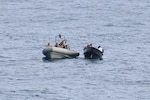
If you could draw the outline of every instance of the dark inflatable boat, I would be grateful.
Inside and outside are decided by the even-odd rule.
[[[98,49],[99,48],[91,47],[86,47],[82,50],[84,51],[84,55],[85,59],[98,59],[102,60],[103,52]]]

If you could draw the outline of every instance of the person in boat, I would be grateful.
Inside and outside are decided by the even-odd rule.
[[[63,41],[59,44],[60,46],[61,47],[67,49],[67,45],[66,40],[61,40]]]
[[[99,49],[102,53],[103,54],[104,53],[104,49],[100,46],[98,46],[98,51]]]
[[[61,43],[57,43],[56,42],[55,47],[57,47],[68,49],[67,48],[66,40],[62,40],[62,42]]]
[[[84,48],[84,49],[90,47],[92,47],[92,44],[87,44]]]
[[[92,47],[92,44],[89,44],[89,47]]]
[[[49,47],[50,45],[50,43],[49,43],[45,46]]]
[[[87,47],[92,47],[92,44],[87,44],[86,48]]]
[[[60,47],[59,43],[57,43],[56,42],[55,47]]]

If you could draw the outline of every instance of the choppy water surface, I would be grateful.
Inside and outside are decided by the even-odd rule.
[[[0,0],[0,74],[0,96],[1,100],[150,100],[150,33],[150,0],[74,0]],[[52,61],[53,62],[43,61],[42,50],[49,41],[54,46],[54,36],[60,34],[65,35],[68,40],[71,49],[75,50],[80,52],[80,56],[76,59],[68,59]],[[96,60],[85,60],[84,58],[82,49],[87,43],[91,43],[95,46],[101,45],[105,50],[104,56],[102,61]]]

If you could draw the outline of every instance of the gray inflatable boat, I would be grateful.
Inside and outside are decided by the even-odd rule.
[[[46,57],[46,58],[51,59],[57,59],[70,58],[77,58],[75,57],[79,56],[79,52],[78,52],[71,50],[63,48],[57,47],[52,47],[50,46],[43,49],[43,55],[47,56]]]
[[[50,46],[50,43],[47,44],[49,45],[45,46],[47,47],[43,49],[43,55],[45,55],[47,59],[56,59],[71,58],[77,58],[75,57],[79,56],[79,52],[74,51],[69,49],[68,45],[64,45],[66,46],[64,47],[61,46],[63,45],[64,46],[63,44],[67,44],[65,43],[66,41],[65,36],[59,34],[59,36],[58,34],[55,38],[55,46]]]

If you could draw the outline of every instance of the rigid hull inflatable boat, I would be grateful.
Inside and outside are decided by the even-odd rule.
[[[57,59],[70,58],[74,58],[80,55],[79,54],[79,53],[75,51],[71,50],[58,47],[45,47],[47,48],[43,49],[43,54],[47,57],[45,58],[52,59]]]
[[[51,46],[49,42],[47,46],[46,47],[46,48],[43,49],[43,53],[46,57],[48,59],[57,59],[70,58],[74,58],[78,56],[79,56],[79,52],[78,52],[71,50],[70,49],[66,43],[66,41],[65,36],[63,36],[59,34],[59,35],[55,37],[55,46]]]

